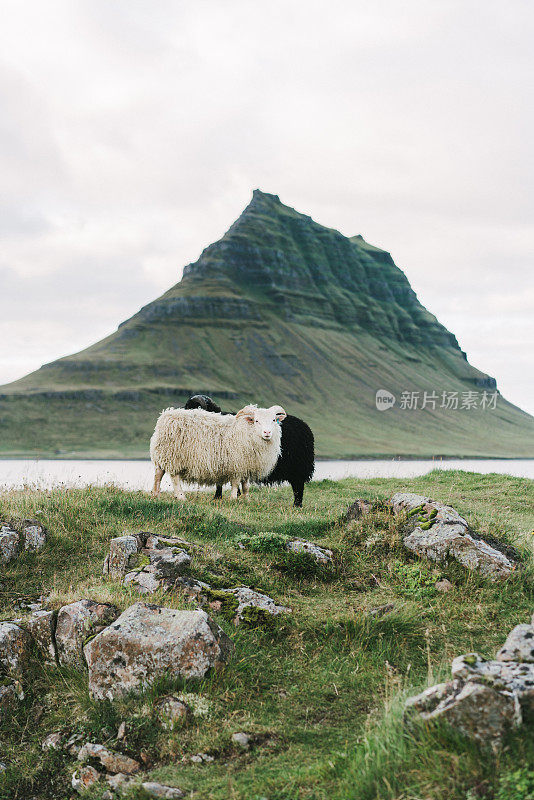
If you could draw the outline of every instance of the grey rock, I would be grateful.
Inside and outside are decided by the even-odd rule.
[[[36,521],[32,520],[24,520],[21,526],[21,531],[25,550],[37,551],[43,548],[46,542],[47,533],[45,528]]]
[[[328,566],[333,566],[333,552],[328,549],[322,548],[311,542],[297,539],[287,542],[286,547],[287,550],[294,553],[304,553],[312,558],[316,563]]]
[[[52,610],[37,610],[30,617],[20,624],[30,635],[44,660],[45,664],[56,665],[55,633],[57,618],[57,612]]]
[[[55,636],[58,658],[61,666],[73,666],[80,669],[85,667],[83,656],[83,647],[88,638],[98,633],[117,618],[120,612],[115,606],[105,603],[101,603],[88,599],[83,599],[62,607],[58,613]]]
[[[233,647],[230,639],[202,610],[184,611],[166,608],[139,602],[127,609],[115,622],[89,641],[84,650],[89,672],[89,687],[92,697],[98,699],[112,699],[131,690],[141,690],[158,677],[170,673],[175,677],[182,677],[186,679],[201,679],[212,668],[220,668],[228,659]]]
[[[85,765],[73,773],[71,781],[72,788],[76,791],[81,794],[100,780],[101,775],[96,769],[89,765]]]
[[[173,800],[184,797],[185,793],[178,788],[168,786],[153,782],[143,782],[141,785],[143,790],[149,797],[164,800]]]
[[[405,712],[429,713],[435,710],[442,701],[450,696],[459,692],[464,682],[456,680],[441,683],[428,688],[418,695],[407,698],[405,705]]]
[[[40,748],[44,751],[53,750],[58,750],[61,746],[62,736],[60,732],[55,732],[48,735],[43,741]]]
[[[204,753],[199,753],[190,757],[190,761],[194,763],[210,763],[214,761],[214,757],[208,754]]]
[[[488,745],[495,751],[501,747],[503,737],[507,731],[520,725],[522,720],[518,699],[514,693],[499,691],[490,686],[477,683],[465,683],[460,680],[455,680],[432,687],[416,697],[409,698],[406,703],[405,713],[408,718],[416,712],[422,720],[428,721],[445,721],[462,734],[483,744]]]
[[[262,616],[268,620],[268,617],[291,612],[289,607],[278,605],[273,599],[268,596],[255,591],[247,587],[239,587],[221,591],[230,598],[234,597],[236,601],[235,611],[232,612],[232,617],[235,625],[242,623],[250,623],[255,624]],[[220,610],[221,606],[221,600],[210,601],[209,605],[216,610]]]
[[[131,555],[136,554],[140,548],[140,543],[138,538],[133,535],[125,535],[113,538],[110,542],[110,551],[107,557],[107,564],[104,569],[112,580],[121,580],[128,571],[128,566]]]
[[[476,571],[492,580],[499,580],[507,577],[514,571],[514,564],[505,555],[482,540],[471,535],[467,521],[452,507],[432,500],[425,496],[409,493],[399,492],[392,496],[391,503],[395,513],[410,512],[422,506],[421,512],[428,516],[431,511],[434,515],[425,526],[417,523],[417,514],[413,515],[414,530],[403,538],[404,544],[411,552],[439,563],[445,563],[452,558],[468,569]]]
[[[9,676],[14,678],[21,679],[29,664],[31,656],[31,638],[27,632],[17,625],[11,622],[0,622],[0,671]]]
[[[165,536],[149,534],[144,545],[147,550],[160,548],[162,549],[172,547],[186,549],[194,546],[189,542],[180,537],[174,536]]]
[[[243,732],[237,732],[233,734],[231,738],[233,742],[243,749],[247,750],[250,746],[251,737],[247,734]]]
[[[424,530],[418,527],[409,535],[403,539],[404,544],[411,552],[439,563],[446,563],[452,558],[468,569],[476,571],[492,580],[498,580],[508,577],[514,570],[514,564],[501,552],[491,547],[481,539],[475,539],[468,533],[463,525],[438,522],[428,530]]]
[[[534,712],[534,663],[524,663],[506,662],[494,660],[485,660],[475,653],[470,653],[457,657],[452,663],[451,671],[453,678],[459,678],[466,682],[479,683],[495,689],[516,695],[524,712]]]
[[[397,514],[403,511],[409,512],[422,505],[425,512],[436,510],[437,512],[435,519],[449,524],[459,524],[467,528],[469,523],[452,507],[439,502],[435,501],[428,497],[412,493],[400,492],[393,495],[391,502],[395,514]]]
[[[191,562],[191,558],[185,550],[172,548],[157,548],[153,550],[147,551],[150,559],[150,563],[156,567],[158,576],[163,580],[169,582],[173,582],[189,568]]]
[[[106,776],[106,781],[113,791],[117,793],[122,794],[126,792],[132,784],[134,780],[132,777],[122,773],[116,773],[118,774],[110,775]]]
[[[158,547],[151,549],[144,549],[142,554],[148,558],[150,563],[137,570],[130,571],[124,578],[124,584],[137,589],[141,594],[152,593],[160,589],[166,591],[172,588],[179,577],[190,568],[191,558],[184,550],[170,547]]]
[[[234,594],[238,601],[235,620],[237,622],[248,621],[247,613],[247,609],[253,608],[272,616],[276,616],[280,614],[291,613],[291,608],[279,605],[269,596],[259,593],[247,587],[239,587],[230,591]]]
[[[520,624],[513,629],[508,636],[506,641],[502,648],[498,652],[496,657],[498,661],[507,662],[521,662],[534,663],[534,625]]]
[[[140,763],[136,760],[122,754],[110,750],[101,744],[88,742],[80,748],[77,757],[79,761],[86,761],[90,759],[97,759],[107,771],[114,774],[119,773],[129,775],[137,773],[141,768]]]
[[[192,711],[188,705],[177,697],[169,695],[160,699],[155,706],[157,715],[161,722],[163,728],[167,730],[172,730],[182,727],[188,719],[192,717]]]
[[[140,594],[151,594],[163,588],[162,581],[157,575],[155,567],[149,565],[143,569],[130,572],[124,577],[124,585],[135,589]]]
[[[434,584],[435,589],[439,592],[444,593],[448,592],[454,588],[452,583],[447,579],[441,579]]]
[[[6,564],[16,558],[20,551],[20,534],[8,524],[0,521],[0,563]]]

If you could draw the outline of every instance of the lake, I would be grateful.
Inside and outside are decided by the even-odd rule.
[[[131,490],[151,490],[153,476],[153,468],[149,460],[14,460],[0,460],[0,489],[28,486],[47,488],[58,485],[78,487],[90,484],[113,484]],[[337,460],[317,461],[314,480],[354,477],[363,479],[376,477],[387,478],[408,478],[422,475],[434,469],[459,469],[486,474],[492,472],[534,479],[534,459],[498,460],[478,460],[459,459],[455,460],[367,460],[345,461]],[[168,475],[163,478],[162,489],[170,491],[172,487]]]

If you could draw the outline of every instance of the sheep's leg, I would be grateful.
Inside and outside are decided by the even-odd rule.
[[[173,484],[174,490],[174,496],[179,500],[185,500],[186,498],[182,486],[179,474],[174,476],[171,475],[171,479]]]
[[[155,474],[153,487],[152,494],[153,497],[157,497],[160,495],[160,491],[161,481],[166,471],[160,467],[156,466],[155,470]]]
[[[297,482],[292,482],[291,485],[293,490],[294,496],[294,507],[302,507],[303,494],[304,490],[304,482],[299,481]]]
[[[231,482],[231,492],[230,496],[232,500],[237,500],[240,480],[235,480]]]
[[[248,502],[250,498],[249,490],[250,488],[250,483],[248,479],[246,479],[241,483],[242,489],[242,497],[243,501]]]
[[[218,500],[222,499],[222,485],[217,484],[216,486],[216,490],[214,498],[214,500]]]

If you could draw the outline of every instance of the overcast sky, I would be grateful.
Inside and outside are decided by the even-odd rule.
[[[390,251],[422,301],[457,337],[472,364],[495,377],[505,397],[534,414],[533,159],[534,6],[524,0],[374,0],[173,0],[0,0],[0,383],[11,381],[51,360],[83,348],[113,331],[117,324],[179,280],[183,266],[196,259],[206,245],[219,238],[248,203],[253,187],[279,194],[282,201],[347,235],[357,234]]]

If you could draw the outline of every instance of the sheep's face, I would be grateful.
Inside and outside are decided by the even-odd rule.
[[[254,429],[254,433],[259,437],[265,441],[270,441],[275,434],[276,426],[287,416],[285,410],[280,406],[273,406],[267,409],[263,408],[257,408],[254,406],[246,406],[237,413],[236,417],[243,417]]]

